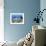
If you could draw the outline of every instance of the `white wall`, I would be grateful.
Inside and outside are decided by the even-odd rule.
[[[3,5],[4,7],[4,1],[2,0],[0,0],[0,42],[3,42],[4,40],[4,10]]]

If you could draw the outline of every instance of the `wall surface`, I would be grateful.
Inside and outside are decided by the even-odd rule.
[[[38,16],[36,14],[36,12],[38,12],[40,8],[40,0],[4,0],[4,30],[5,40],[10,41],[17,41],[21,38],[23,37],[31,30],[32,26],[32,22],[34,18],[34,17]],[[16,13],[24,13],[24,24],[16,25],[17,24],[13,25],[13,23],[11,26],[10,21],[10,14],[11,12]]]
[[[42,18],[43,16],[43,21],[44,22],[40,21],[40,25],[45,26],[46,28],[46,10],[43,12]],[[46,4],[46,0],[40,0],[40,10],[43,11],[41,10],[46,9]]]
[[[3,1],[5,0],[0,0],[0,42],[2,42],[4,41],[4,2]],[[0,43],[0,44],[1,44],[2,43]]]

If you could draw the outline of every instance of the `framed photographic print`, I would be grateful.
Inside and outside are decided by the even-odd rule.
[[[24,13],[10,13],[10,24],[24,24]]]

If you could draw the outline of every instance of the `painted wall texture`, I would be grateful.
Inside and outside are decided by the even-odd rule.
[[[21,38],[25,36],[30,30],[31,32],[32,26],[32,22],[34,18],[34,17],[38,16],[36,14],[36,12],[38,12],[40,8],[40,0],[4,0],[4,34],[5,38],[4,36],[5,40],[10,41],[17,41]],[[13,13],[24,13],[24,24],[16,25],[17,24],[13,25],[13,23],[11,26],[10,21],[10,15],[11,11]]]
[[[43,23],[41,20],[40,25],[41,25],[46,27],[46,10],[43,12],[42,18],[43,16]],[[46,9],[46,4],[46,0],[41,0],[40,3],[40,10],[43,11],[41,10]]]

